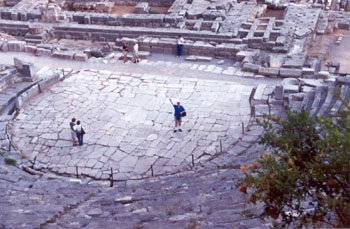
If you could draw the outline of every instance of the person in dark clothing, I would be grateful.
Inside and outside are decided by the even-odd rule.
[[[126,41],[123,41],[122,51],[123,55],[123,60],[125,64],[127,61],[128,47]]]
[[[70,127],[71,131],[72,142],[73,146],[76,146],[77,144],[77,140],[76,125],[76,119],[74,118],[73,117],[70,123]]]
[[[81,121],[78,120],[76,124],[76,131],[78,140],[79,146],[82,146],[83,144],[83,137],[85,133],[85,132],[81,124]]]

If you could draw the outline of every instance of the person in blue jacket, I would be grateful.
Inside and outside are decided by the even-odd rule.
[[[174,118],[175,122],[174,133],[178,131],[177,130],[180,132],[182,132],[181,126],[182,120],[183,115],[186,113],[185,109],[178,101],[176,105],[173,103],[172,99],[169,99],[170,102],[174,108]]]

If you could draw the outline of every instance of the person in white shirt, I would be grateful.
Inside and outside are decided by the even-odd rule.
[[[70,123],[71,134],[73,146],[76,146],[77,144],[77,140],[76,125],[76,119],[74,118],[73,117]]]
[[[139,47],[137,41],[135,41],[133,47],[134,54],[133,57],[133,61],[134,63],[139,62],[139,49],[138,51]]]
[[[183,38],[180,34],[177,39],[177,57],[180,57],[182,54],[184,42],[184,39]]]
[[[83,144],[83,139],[84,133],[83,128],[81,124],[81,121],[78,120],[75,126],[76,130],[77,137],[79,145],[80,146],[84,145]]]

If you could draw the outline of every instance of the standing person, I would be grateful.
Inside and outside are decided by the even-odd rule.
[[[177,57],[180,57],[182,54],[183,49],[184,41],[183,37],[180,35],[178,35],[177,42]]]
[[[76,131],[78,140],[79,146],[82,146],[83,144],[83,136],[85,133],[85,132],[81,124],[80,120],[78,120],[76,124]]]
[[[77,144],[77,140],[76,125],[76,119],[74,118],[73,117],[70,123],[71,134],[73,146],[76,146]]]
[[[139,53],[139,47],[137,41],[134,41],[133,49],[134,53],[133,60],[134,63],[139,62],[139,56],[138,51]]]
[[[180,132],[182,132],[181,125],[182,121],[182,117],[185,112],[185,109],[178,101],[176,105],[174,105],[172,99],[169,99],[170,102],[174,108],[174,118],[175,122],[174,133],[178,131],[177,130]]]
[[[123,60],[125,64],[127,62],[127,58],[128,48],[126,41],[123,41],[122,51],[123,55]]]

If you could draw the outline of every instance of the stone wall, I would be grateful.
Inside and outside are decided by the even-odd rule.
[[[219,34],[206,31],[195,31],[172,29],[159,29],[155,30],[150,28],[134,28],[124,27],[83,25],[70,25],[59,24],[54,26],[54,30],[53,33],[55,38],[62,39],[93,40],[103,42],[117,42],[117,45],[121,45],[121,40],[125,38],[130,39],[138,39],[140,47],[140,50],[156,53],[171,54],[175,54],[176,46],[176,37],[180,34],[186,39],[184,54],[187,55],[193,55],[216,56],[230,58],[234,57],[236,52],[247,46],[235,40],[237,44],[226,42],[232,38],[232,34]]]
[[[25,36],[25,34],[29,32],[29,23],[25,23],[17,21],[6,21],[0,20],[0,26],[1,32],[7,33],[8,34],[12,36]]]
[[[230,40],[232,37],[232,33],[215,33],[208,31],[196,31],[173,29],[160,28],[156,29],[148,28],[135,28],[125,27],[105,26],[89,25],[67,24],[57,24],[53,26],[53,34],[57,39],[64,38],[73,39],[88,40],[103,41],[114,42],[118,38],[126,37],[133,38],[143,37],[162,38],[176,38],[180,34],[187,40],[210,42],[222,43],[226,42],[231,44]],[[232,43],[242,43],[242,41],[233,40]]]
[[[123,5],[134,6],[141,2],[147,2],[149,5],[150,6],[167,7],[169,7],[173,4],[174,0],[115,0],[115,5]]]
[[[13,84],[14,79],[14,75],[15,77],[17,73],[17,69],[12,66],[2,65],[0,65],[0,70],[1,74],[0,81],[0,91],[8,87]]]

